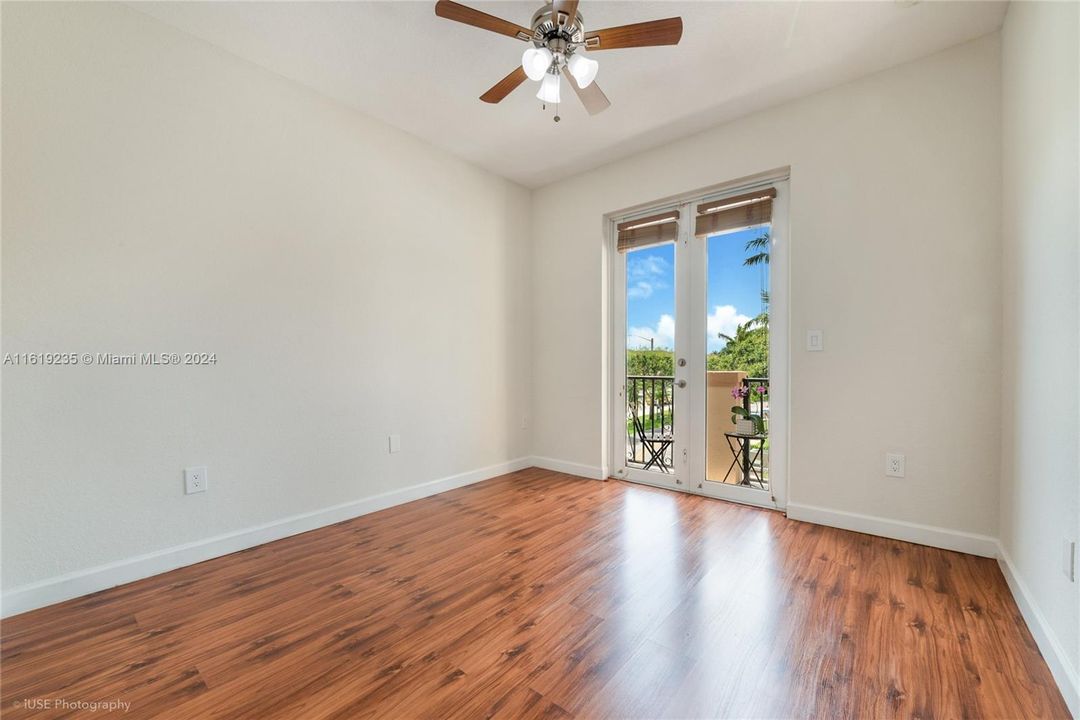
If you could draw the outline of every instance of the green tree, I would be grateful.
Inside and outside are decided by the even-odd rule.
[[[710,353],[707,359],[708,370],[736,370],[745,372],[751,377],[768,378],[768,326],[755,325],[756,319],[738,326],[734,336],[720,335],[728,341],[723,349]]]
[[[626,389],[628,401],[636,410],[646,432],[671,425],[672,420],[672,387],[670,382],[643,380],[628,380]],[[674,353],[667,349],[628,349],[626,356],[626,376],[664,377],[671,378],[674,374]],[[628,433],[633,433],[632,420],[627,420]]]
[[[672,351],[661,349],[652,350],[639,349],[627,351],[626,363],[627,367],[626,372],[627,376],[672,376],[674,367]]]

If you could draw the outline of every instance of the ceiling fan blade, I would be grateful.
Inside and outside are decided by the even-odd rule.
[[[565,21],[557,23],[560,25],[573,25],[577,16],[577,12],[578,0],[553,0],[552,7],[552,17],[558,20],[561,16],[565,16]]]
[[[595,115],[610,107],[610,102],[606,96],[599,88],[595,81],[584,88],[579,87],[575,78],[569,72],[562,75],[575,92],[590,115]]]
[[[524,82],[527,76],[523,68],[519,66],[479,97],[482,101],[493,104],[501,101],[515,89]]]
[[[676,45],[681,39],[683,28],[681,16],[665,19],[608,28],[587,32],[585,40],[585,47],[588,51],[651,46]]]
[[[526,41],[532,38],[532,32],[527,28],[449,0],[437,0],[434,11],[437,16]]]

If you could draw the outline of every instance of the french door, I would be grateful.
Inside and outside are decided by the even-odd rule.
[[[787,181],[776,181],[693,198],[621,217],[612,222],[611,270],[612,384],[610,456],[614,475],[631,481],[767,507],[785,506],[787,430]]]

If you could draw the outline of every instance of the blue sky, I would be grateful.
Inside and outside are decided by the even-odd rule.
[[[733,334],[736,326],[757,315],[762,309],[760,293],[767,284],[766,271],[760,267],[745,267],[743,261],[749,253],[745,250],[746,242],[761,235],[767,228],[757,227],[708,238],[708,350],[714,351],[722,348],[726,342],[718,337],[718,333]],[[657,348],[672,348],[674,333],[674,243],[633,251],[627,256],[627,344],[629,348],[649,347],[648,338],[653,338]]]

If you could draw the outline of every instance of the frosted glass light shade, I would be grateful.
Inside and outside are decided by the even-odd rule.
[[[584,88],[593,82],[598,72],[598,62],[585,57],[579,52],[571,56],[568,61],[568,67],[571,73],[577,81],[579,87]]]
[[[552,63],[553,57],[552,53],[546,48],[530,47],[524,51],[522,58],[522,67],[527,75],[531,80],[538,81],[542,79]]]
[[[560,102],[560,76],[549,73],[544,76],[536,97],[546,103],[552,104],[556,104]]]

